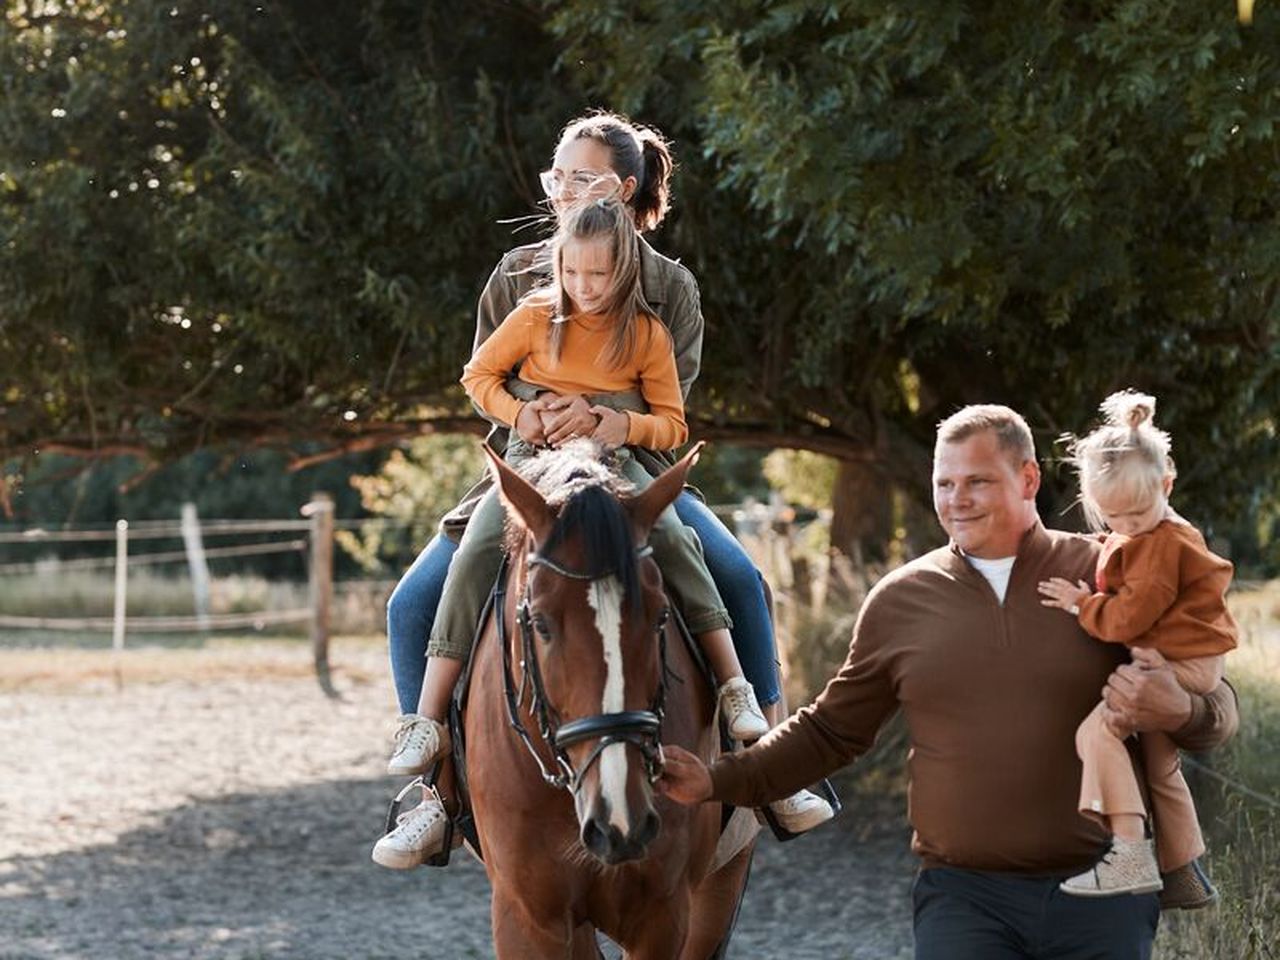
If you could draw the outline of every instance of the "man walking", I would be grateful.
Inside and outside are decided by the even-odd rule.
[[[1034,505],[1040,479],[1031,433],[1022,417],[1006,406],[965,407],[938,428],[933,475],[935,511],[951,542],[887,575],[870,593],[860,612],[847,660],[819,697],[747,751],[719,758],[709,770],[689,752],[668,747],[661,789],[683,803],[712,799],[758,807],[833,772],[867,750],[884,722],[898,709],[903,709],[911,740],[909,817],[922,867],[913,890],[916,960],[1138,960],[1149,957],[1159,914],[1157,894],[1086,899],[1062,894],[1057,884],[1097,861],[1109,842],[1098,826],[1077,812],[1080,766],[1074,747],[1075,729],[1105,686],[1109,704],[1141,729],[1165,729],[1186,749],[1202,750],[1228,739],[1237,724],[1234,692],[1224,684],[1203,698],[1170,687],[1167,668],[1155,661],[1127,665],[1108,682],[1128,651],[1090,639],[1071,618],[1041,604],[1036,584],[1052,576],[1091,581],[1099,545],[1092,539],[1043,528]]]

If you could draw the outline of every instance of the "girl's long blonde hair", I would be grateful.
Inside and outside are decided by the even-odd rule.
[[[1163,495],[1166,478],[1177,476],[1170,454],[1171,442],[1169,434],[1154,425],[1155,397],[1130,390],[1125,390],[1110,394],[1100,406],[1106,422],[1082,438],[1071,438],[1068,457],[1078,472],[1080,487],[1080,500],[1089,523],[1096,529],[1104,529],[1106,525],[1098,503],[1100,497],[1114,498],[1141,510]]]
[[[564,246],[570,242],[604,240],[608,242],[613,268],[612,282],[600,312],[612,318],[615,324],[608,346],[600,359],[614,369],[623,365],[637,352],[642,327],[646,337],[653,336],[656,327],[666,334],[665,326],[657,322],[647,322],[646,318],[655,318],[656,314],[644,298],[641,282],[639,239],[631,211],[623,202],[614,198],[585,201],[560,212],[557,230],[551,242],[552,283],[529,292],[525,300],[552,308],[551,353],[554,360],[559,361],[566,327],[565,323],[574,311],[574,306],[564,287],[562,278]]]

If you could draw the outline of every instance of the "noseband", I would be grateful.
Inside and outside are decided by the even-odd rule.
[[[517,694],[511,667],[511,646],[507,641],[505,623],[505,601],[506,563],[505,559],[493,600],[499,640],[503,652],[504,686],[509,723],[536,761],[545,782],[576,795],[592,765],[598,761],[605,748],[616,743],[630,744],[640,751],[650,783],[655,782],[662,772],[661,728],[665,700],[667,671],[665,629],[670,610],[664,610],[656,629],[660,657],[658,686],[650,709],[596,714],[561,724],[558,712],[546,695],[535,645],[527,577],[515,616],[520,629],[522,684]],[[552,752],[557,772],[549,770],[521,720],[519,709],[526,687],[531,691],[530,707],[542,738]],[[612,571],[586,572],[568,569],[549,557],[532,552],[527,567],[540,566],[557,575],[572,580],[593,581],[610,575]],[[570,746],[594,739],[599,740],[580,769],[575,769],[567,751]],[[653,547],[646,545],[636,550],[637,560],[651,555]]]

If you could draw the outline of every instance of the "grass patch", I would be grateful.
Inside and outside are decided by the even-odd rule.
[[[14,575],[0,578],[0,612],[17,616],[60,617],[103,617],[112,615],[114,606],[114,579],[111,575],[75,570],[60,570],[54,563],[41,573]],[[307,584],[287,581],[271,581],[258,577],[236,575],[217,578],[210,585],[210,613],[241,613],[305,607],[308,601]],[[126,590],[128,613],[137,616],[189,616],[195,613],[192,584],[188,575],[167,575],[144,567],[129,572]]]
[[[1280,584],[1243,592],[1231,602],[1242,627],[1241,647],[1228,657],[1228,674],[1240,695],[1240,733],[1225,747],[1204,760],[1212,772],[1270,800],[1260,799],[1193,768],[1187,771],[1206,832],[1207,853],[1204,862],[1222,896],[1218,908],[1197,913],[1166,914],[1155,956],[1159,960],[1202,960],[1209,957],[1237,960],[1280,960],[1280,755],[1274,747],[1280,740]]]
[[[163,644],[127,649],[118,658],[108,649],[0,649],[0,692],[68,693],[114,686],[118,674],[126,685],[235,680],[296,680],[315,676],[310,647],[306,641],[282,639],[265,640],[258,636],[230,636],[204,640],[200,646]],[[378,681],[382,675],[371,665],[386,647],[384,638],[373,636],[344,636],[333,638],[331,649],[332,668],[336,682],[367,683]],[[343,656],[350,651],[359,656]]]
[[[0,615],[62,619],[112,617],[114,607],[114,577],[100,573],[61,569],[51,560],[38,573],[12,575],[0,578]],[[306,582],[271,580],[256,576],[231,575],[214,578],[210,585],[210,614],[240,614],[307,609],[310,604],[309,586]],[[192,580],[183,573],[165,574],[149,568],[132,569],[127,580],[127,613],[128,617],[195,616]],[[335,582],[330,618],[336,633],[367,633],[384,629],[386,601],[395,581],[355,580]],[[78,633],[50,630],[0,630],[0,647],[94,647],[109,641],[109,629]],[[309,627],[304,623],[264,627],[258,634],[269,636],[305,635]],[[128,645],[153,642],[137,633],[129,635]],[[177,644],[180,634],[168,634],[168,645]],[[197,635],[189,633],[193,643],[199,643]]]

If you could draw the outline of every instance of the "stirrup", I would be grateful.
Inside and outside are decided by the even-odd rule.
[[[423,860],[423,866],[442,867],[448,866],[453,847],[454,827],[454,816],[450,815],[437,786],[442,760],[436,760],[425,774],[414,778],[400,790],[390,804],[383,832],[384,836],[396,828],[404,797],[415,788],[420,788],[424,799],[429,795],[439,802],[446,815],[446,821],[442,839],[442,850]]]
[[[769,827],[775,838],[779,842],[788,842],[804,835],[791,832],[782,826],[768,805],[756,809],[757,817],[763,820]],[[814,793],[826,800],[831,806],[833,813],[833,819],[842,809],[842,805],[829,779],[825,778],[808,788]]]

